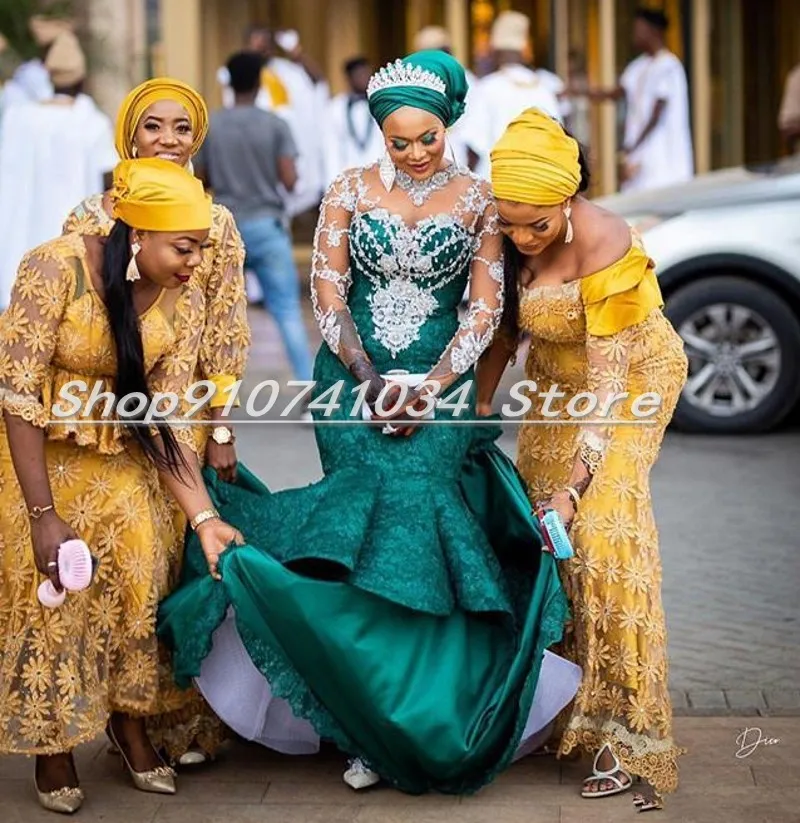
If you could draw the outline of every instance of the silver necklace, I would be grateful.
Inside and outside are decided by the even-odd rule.
[[[415,180],[406,171],[398,170],[396,176],[396,182],[399,187],[406,192],[414,205],[420,207],[437,191],[445,187],[459,172],[457,164],[453,163],[438,171],[430,177],[423,180]]]

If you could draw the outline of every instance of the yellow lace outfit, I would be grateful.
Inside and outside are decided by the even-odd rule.
[[[251,335],[247,317],[247,305],[243,270],[245,253],[243,244],[232,215],[228,209],[215,203],[212,207],[213,222],[209,237],[211,248],[205,252],[203,263],[192,273],[192,282],[202,295],[201,340],[194,381],[211,380],[219,390],[210,406],[224,406],[229,399],[224,391],[243,376]],[[193,691],[193,699],[178,713],[149,719],[148,730],[154,745],[163,747],[172,758],[177,759],[195,744],[210,754],[214,755],[227,735],[224,727],[199,694]],[[115,223],[103,207],[103,195],[95,195],[85,200],[71,212],[62,231],[87,236],[108,236]],[[203,463],[209,433],[209,426],[197,426],[197,453]],[[182,544],[170,570],[170,589],[177,583],[182,557]],[[185,516],[171,503],[176,529],[182,533],[186,526]],[[205,410],[197,415],[197,419],[208,419]],[[163,664],[167,669],[170,663],[164,657]],[[162,493],[172,500],[165,487]]]
[[[27,754],[59,754],[102,734],[111,711],[143,715],[181,709],[193,696],[173,688],[169,670],[160,665],[155,627],[157,605],[169,590],[183,541],[154,466],[122,427],[53,423],[52,405],[69,381],[82,380],[112,392],[116,373],[114,346],[104,303],[91,282],[83,238],[69,234],[30,251],[21,264],[8,310],[0,318],[0,404],[3,410],[46,430],[45,455],[56,511],[90,547],[100,561],[93,585],[85,592],[68,595],[63,606],[49,611],[36,600],[41,577],[35,567],[27,508],[14,470],[4,421],[0,418],[0,667],[0,752]],[[140,318],[146,372],[150,390],[183,393],[193,380],[203,328],[204,292],[190,285],[184,289],[165,291]],[[176,439],[196,450],[198,437],[189,427],[176,429]],[[96,404],[93,417],[102,416],[102,404]]]
[[[596,413],[587,417],[585,425],[564,424],[544,425],[543,401],[532,394],[532,408],[519,435],[519,468],[526,481],[532,503],[566,487],[578,452],[594,470],[594,477],[581,502],[571,533],[576,558],[562,564],[562,575],[574,616],[561,653],[583,667],[583,684],[564,720],[559,753],[564,756],[577,747],[594,754],[607,741],[625,768],[649,781],[661,793],[675,790],[678,779],[677,757],[683,752],[672,740],[672,710],[668,692],[667,638],[660,591],[662,573],[648,478],[687,375],[687,361],[680,338],[662,312],[662,301],[653,265],[636,236],[630,249],[620,261],[587,277],[559,286],[535,286],[522,294],[519,325],[532,336],[525,374],[544,393],[555,383],[567,396],[550,404],[566,420],[566,405],[577,392],[594,392],[601,402],[615,392],[628,392],[628,397],[604,420]],[[649,423],[635,423],[631,402],[648,391],[660,394],[661,406]]]

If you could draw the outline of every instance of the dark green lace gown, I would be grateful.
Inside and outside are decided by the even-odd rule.
[[[272,494],[243,468],[235,487],[207,478],[221,516],[244,532],[248,545],[229,549],[221,558],[222,583],[211,580],[197,540],[188,541],[182,584],[161,606],[159,632],[171,649],[177,682],[189,685],[213,648],[214,633],[230,613],[249,659],[295,714],[404,792],[475,792],[513,760],[529,720],[545,648],[560,640],[568,609],[552,556],[541,553],[541,541],[516,469],[495,444],[499,426],[475,419],[471,384],[474,364],[494,333],[502,306],[501,241],[487,184],[451,168],[418,190],[403,179],[387,194],[373,168],[348,172],[333,184],[323,203],[314,254],[313,293],[315,311],[325,340],[314,366],[318,397],[337,384],[343,385],[338,410],[317,412],[316,436],[325,478],[310,486]],[[457,423],[423,425],[411,438],[385,436],[380,427],[364,425],[354,407],[357,382],[347,367],[364,352],[382,374],[395,369],[434,376],[448,395],[467,384],[466,406]],[[471,306],[460,324],[457,309],[469,282]],[[457,411],[436,409],[436,421],[447,421]],[[567,685],[562,707],[575,692]]]

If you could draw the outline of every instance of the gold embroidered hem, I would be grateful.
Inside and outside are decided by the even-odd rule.
[[[606,743],[618,758],[623,769],[649,783],[658,794],[674,793],[678,786],[678,758],[688,753],[686,749],[679,747],[670,739],[659,740],[640,735],[631,734],[626,727],[608,719],[600,728],[593,726],[591,720],[584,717],[572,720],[572,726],[563,733],[558,751],[558,757],[565,757],[576,750],[593,757]]]

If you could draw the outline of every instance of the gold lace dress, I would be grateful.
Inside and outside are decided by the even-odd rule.
[[[45,430],[45,455],[56,511],[90,547],[99,561],[94,583],[86,592],[67,595],[64,605],[50,611],[39,604],[36,591],[43,578],[35,568],[28,513],[12,461],[4,419],[0,417],[0,687],[0,752],[32,755],[64,752],[103,733],[110,711],[141,715],[180,709],[193,695],[173,688],[169,670],[160,663],[155,629],[157,604],[169,591],[171,574],[183,542],[154,467],[124,429],[117,425],[77,425],[74,419],[55,422],[52,408],[69,382],[83,380],[90,391],[98,381],[102,390],[112,391],[117,362],[105,307],[89,276],[84,239],[74,234],[51,241],[30,252],[20,265],[9,308],[0,318],[0,405],[6,414],[17,416]],[[203,294],[197,287],[165,291],[140,318],[149,390],[183,394],[193,380],[203,325]],[[178,440],[196,449],[197,435],[188,427],[175,429]],[[95,404],[93,420],[103,415],[102,403]],[[72,391],[85,399],[89,392]]]
[[[227,389],[242,378],[251,341],[243,268],[245,256],[244,246],[232,215],[223,205],[212,204],[212,226],[209,236],[211,248],[204,256],[202,264],[193,272],[192,280],[202,295],[203,308],[202,329],[194,381],[211,380],[219,391],[208,407],[223,406],[228,402]],[[150,718],[148,728],[152,743],[165,749],[170,757],[177,759],[193,744],[214,755],[227,734],[224,727],[199,694],[195,692],[193,700],[176,714]],[[71,212],[64,225],[63,232],[91,236],[107,237],[115,223],[103,207],[103,194],[98,194],[86,199]],[[196,429],[198,454],[203,462],[210,428],[199,425]],[[182,558],[182,544],[170,572],[171,586],[177,584]],[[171,501],[176,530],[183,532],[186,527],[185,516]],[[196,415],[198,419],[208,419],[207,409]],[[171,500],[169,493],[164,487],[163,493]]]
[[[562,723],[560,755],[579,747],[593,754],[608,741],[625,768],[651,782],[658,791],[669,792],[677,787],[679,749],[672,740],[672,710],[668,692],[667,638],[661,596],[662,570],[648,478],[687,375],[687,362],[680,337],[661,311],[661,297],[653,266],[637,237],[622,260],[585,278],[562,285],[529,288],[520,300],[520,327],[532,336],[525,374],[538,385],[518,441],[519,468],[527,484],[531,502],[544,499],[567,486],[578,452],[596,471],[582,500],[570,534],[577,555],[560,566],[573,614],[561,653],[583,667],[582,687]],[[578,423],[547,424],[545,401],[535,395],[546,392],[555,383],[566,396],[549,404],[557,419],[567,419],[567,403],[579,392],[594,392],[601,403],[614,392],[629,393],[605,418],[597,411]],[[651,391],[661,396],[660,409],[646,422],[638,422],[633,410],[634,399]],[[586,409],[585,400],[574,405]]]

